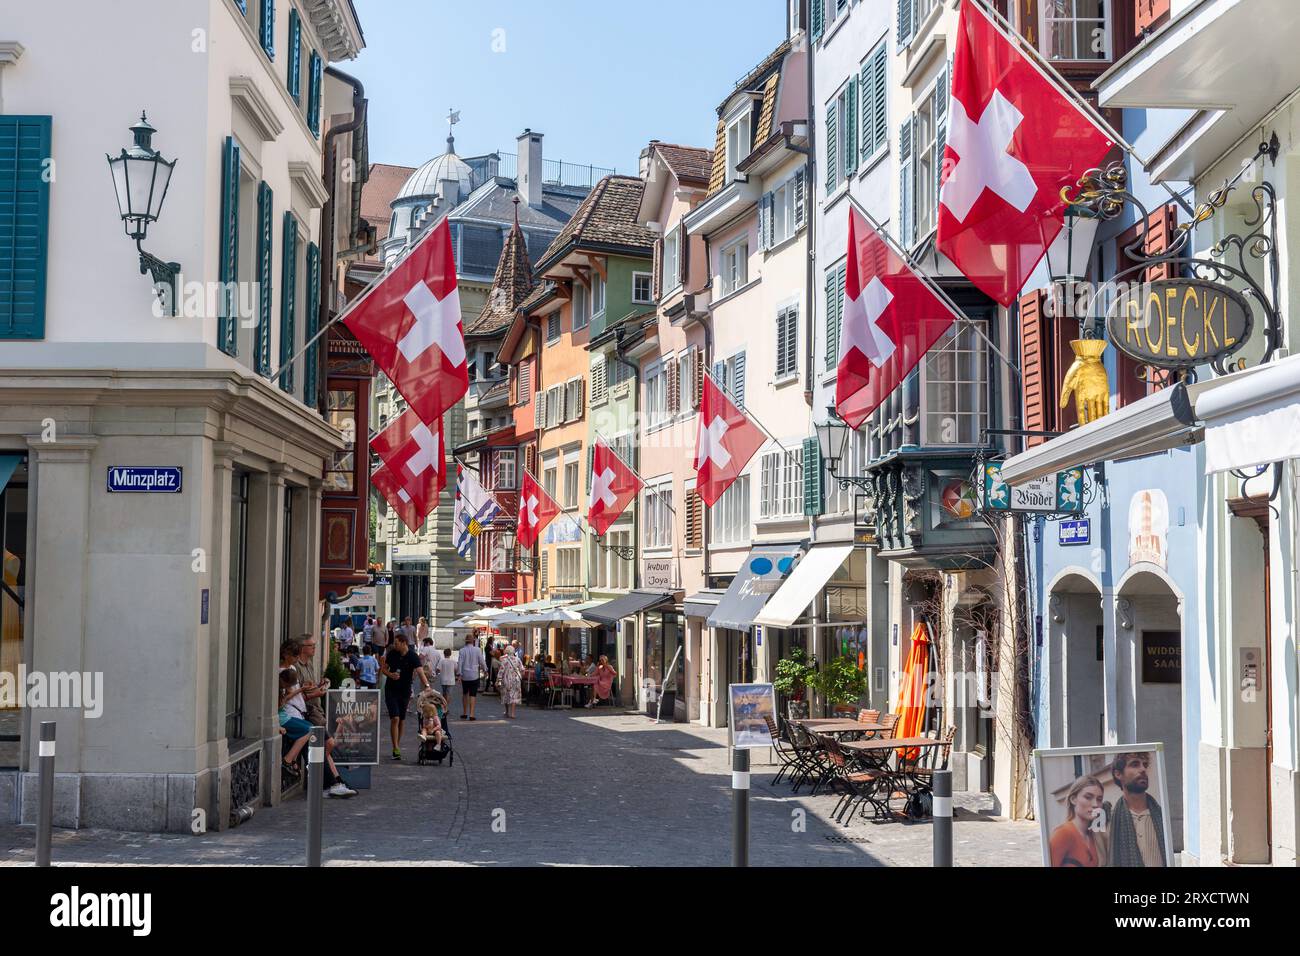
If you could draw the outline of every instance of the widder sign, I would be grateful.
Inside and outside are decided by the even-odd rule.
[[[1132,285],[1122,290],[1108,313],[1107,326],[1111,343],[1138,361],[1160,368],[1173,369],[1188,368],[1228,356],[1240,349],[1250,337],[1253,325],[1249,303],[1240,293],[1224,285],[1198,279],[1168,279]]]

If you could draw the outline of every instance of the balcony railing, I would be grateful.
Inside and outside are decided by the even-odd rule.
[[[591,188],[604,177],[616,173],[615,169],[595,166],[569,163],[564,161],[544,158],[542,162],[544,184],[583,188]],[[511,179],[517,178],[518,157],[516,153],[497,152],[484,157],[476,157],[469,160],[471,167],[471,188],[476,188],[489,179],[498,176]]]

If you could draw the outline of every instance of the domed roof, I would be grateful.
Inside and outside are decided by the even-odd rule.
[[[453,142],[449,136],[448,141],[448,151],[428,161],[416,170],[405,182],[394,199],[395,203],[405,199],[430,198],[441,195],[440,184],[445,179],[459,182],[461,198],[470,192],[472,177],[471,167],[454,153]]]

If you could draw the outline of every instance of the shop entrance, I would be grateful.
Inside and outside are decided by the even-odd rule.
[[[408,616],[413,623],[421,617],[429,618],[429,584],[430,564],[426,561],[393,564],[393,615],[399,623]]]
[[[0,454],[0,672],[12,675],[9,686],[16,687],[20,665],[24,659],[23,619],[27,555],[26,547],[28,484],[28,475],[25,454]],[[21,758],[21,731],[18,701],[0,698],[0,769],[18,769]]]

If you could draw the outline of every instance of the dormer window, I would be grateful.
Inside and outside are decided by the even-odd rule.
[[[726,178],[729,183],[738,178],[737,164],[752,152],[752,110],[747,102],[745,109],[728,122],[726,143],[727,155]]]

